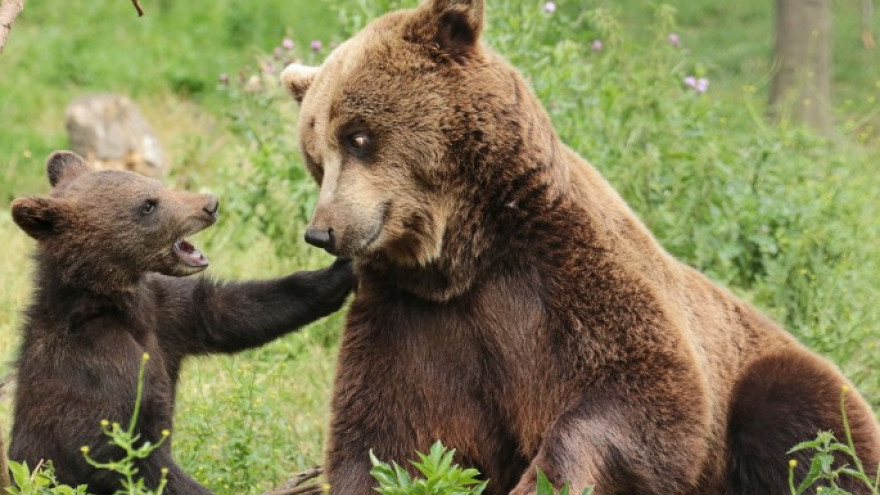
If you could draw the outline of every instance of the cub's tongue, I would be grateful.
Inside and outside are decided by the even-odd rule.
[[[174,244],[173,249],[174,253],[182,262],[191,267],[205,267],[209,265],[209,262],[205,256],[189,242],[185,239],[181,239]]]

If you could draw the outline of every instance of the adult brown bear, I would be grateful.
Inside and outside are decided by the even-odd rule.
[[[480,43],[483,20],[483,0],[429,0],[419,7],[382,16],[333,52],[319,69],[293,65],[281,77],[292,95],[301,102],[300,137],[307,167],[320,185],[320,196],[306,240],[340,256],[354,258],[360,282],[343,337],[334,394],[326,471],[334,494],[371,494],[368,448],[382,458],[402,462],[437,439],[458,450],[460,462],[477,467],[491,480],[487,493],[534,494],[538,467],[558,486],[569,479],[577,490],[594,483],[598,494],[778,494],[787,492],[788,448],[826,428],[843,435],[837,399],[846,381],[832,364],[808,351],[768,318],[666,253],[595,169],[559,141],[544,110],[517,72]],[[851,391],[847,403],[855,444],[867,467],[880,460],[880,431],[866,401]]]

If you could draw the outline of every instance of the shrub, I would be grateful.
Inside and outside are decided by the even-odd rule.
[[[371,450],[370,457],[372,466],[371,474],[379,483],[379,487],[375,490],[384,495],[481,495],[490,481],[479,481],[479,472],[473,468],[464,469],[452,463],[456,451],[446,447],[439,440],[432,445],[429,455],[417,453],[421,462],[410,462],[425,478],[412,478],[407,470],[394,462],[390,465],[378,459]],[[566,483],[557,493],[544,473],[537,469],[537,495],[570,495],[570,483]],[[593,488],[586,488],[581,495],[591,495]]]

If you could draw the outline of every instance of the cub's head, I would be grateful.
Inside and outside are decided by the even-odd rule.
[[[184,276],[204,270],[209,262],[185,237],[196,233],[213,224],[217,219],[218,201],[214,196],[173,191],[164,187],[159,181],[126,171],[94,171],[84,159],[71,152],[56,152],[47,160],[47,172],[52,191],[48,197],[21,197],[12,202],[12,216],[17,225],[40,244],[41,254],[55,261],[68,282],[81,286],[115,286],[132,282],[146,272],[157,272],[174,276]]]
[[[301,147],[307,168],[320,186],[319,199],[305,240],[339,256],[358,259],[378,254],[400,266],[426,266],[444,255],[447,233],[468,212],[461,209],[474,203],[473,195],[493,195],[488,183],[481,183],[485,162],[502,163],[506,155],[516,152],[523,119],[517,108],[522,82],[516,73],[480,44],[483,21],[483,0],[429,0],[417,8],[391,13],[372,22],[361,32],[337,48],[320,67],[288,66],[282,74],[282,83],[301,106],[299,128]]]

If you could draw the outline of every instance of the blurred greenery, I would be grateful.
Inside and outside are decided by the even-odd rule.
[[[855,0],[835,1],[835,108],[839,136],[825,141],[785,121],[778,127],[763,122],[765,95],[772,70],[772,1],[755,0],[721,3],[713,0],[669,1],[667,7],[645,1],[556,1],[557,11],[546,14],[543,1],[489,0],[487,41],[526,74],[551,115],[560,136],[604,173],[671,252],[765,309],[808,345],[837,362],[875,406],[880,405],[880,309],[877,286],[880,275],[880,204],[876,182],[880,166],[880,51],[862,46],[860,4]],[[197,239],[212,260],[211,276],[230,278],[268,277],[328,263],[330,258],[300,241],[317,189],[304,172],[296,142],[296,106],[277,86],[277,72],[288,58],[318,64],[332,45],[391,7],[414,5],[413,0],[341,0],[333,2],[220,0],[142,1],[147,16],[138,19],[129,1],[28,2],[0,59],[0,206],[20,195],[47,191],[42,162],[51,150],[66,147],[64,108],[74,98],[99,91],[130,94],[155,128],[173,163],[167,182],[175,187],[214,191],[222,198],[221,222]],[[337,341],[342,319],[341,313],[265,347],[238,355],[195,359],[185,367],[176,418],[175,455],[192,474],[219,494],[259,493],[321,458]],[[8,215],[0,215],[3,254],[0,259],[0,372],[10,372],[22,310],[30,294],[28,253],[33,243],[13,225]],[[687,76],[708,78],[709,90],[703,95],[682,83]],[[8,432],[9,398],[0,399],[0,423]],[[296,44],[273,55],[286,36]],[[312,39],[324,42],[318,54],[309,49]],[[671,33],[679,35],[678,47],[668,42]],[[880,17],[871,28],[880,33]]]

